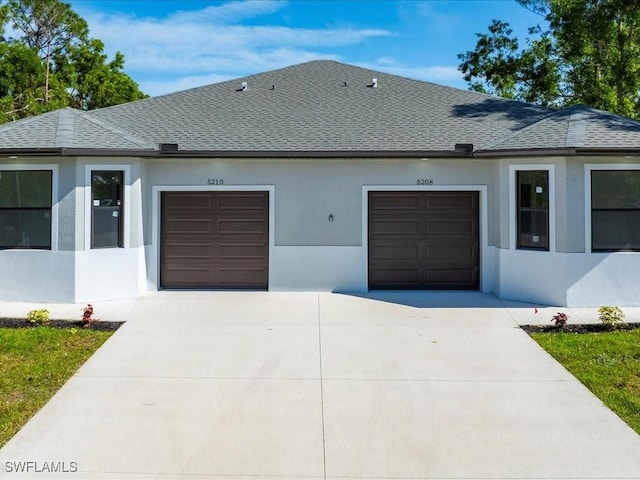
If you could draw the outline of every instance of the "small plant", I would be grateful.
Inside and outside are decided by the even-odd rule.
[[[44,325],[48,325],[50,321],[49,311],[45,309],[40,309],[36,310],[32,310],[28,312],[27,317],[28,322],[35,325],[39,324]]]
[[[624,323],[625,314],[619,307],[609,306],[602,306],[598,308],[599,320],[605,325],[610,328],[614,328],[621,323]]]
[[[91,304],[87,304],[87,306],[83,308],[83,314],[82,318],[83,326],[86,327],[90,325],[93,321],[93,314],[94,310],[92,305]]]
[[[553,316],[551,321],[554,322],[556,326],[564,327],[568,322],[568,320],[569,316],[565,313],[561,312],[558,312]]]

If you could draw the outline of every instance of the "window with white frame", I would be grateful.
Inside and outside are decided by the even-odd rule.
[[[640,251],[640,170],[591,170],[591,238],[593,251]]]
[[[524,170],[516,172],[517,206],[517,248],[549,250],[549,172],[545,170]]]
[[[91,248],[124,247],[124,234],[123,230],[124,214],[124,171],[97,171],[93,170],[91,176]]]
[[[52,213],[52,170],[0,170],[0,248],[51,249]]]

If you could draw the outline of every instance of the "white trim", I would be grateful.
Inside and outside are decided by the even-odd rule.
[[[245,185],[233,184],[235,185],[215,186],[204,186],[200,185],[182,186],[152,186],[152,233],[151,256],[155,266],[155,278],[148,279],[155,285],[156,291],[160,289],[160,220],[160,211],[161,205],[160,198],[162,192],[193,192],[222,191],[237,192],[260,191],[267,191],[269,195],[268,219],[269,223],[269,269],[268,288],[271,289],[272,283],[272,272],[271,263],[274,256],[275,238],[275,185]]]
[[[44,170],[52,171],[51,188],[51,251],[58,251],[58,205],[60,200],[58,197],[58,174],[59,164],[0,164],[0,170],[13,171]],[[19,248],[14,250],[20,250]]]
[[[614,164],[584,164],[585,186],[585,209],[584,213],[585,225],[585,253],[596,255],[608,255],[616,253],[631,253],[629,252],[592,252],[591,219],[591,192],[592,188],[591,183],[591,172],[595,170],[640,170],[640,164],[636,163]]]
[[[121,164],[87,164],[85,167],[85,172],[84,195],[85,199],[84,226],[84,251],[92,250],[91,245],[91,238],[92,234],[91,229],[91,175],[93,171],[123,171],[124,197],[124,221],[122,222],[123,248],[130,248],[130,238],[131,212],[130,208],[131,198],[131,190],[130,186],[131,176],[131,165]]]
[[[556,252],[556,222],[555,165],[549,164],[528,164],[524,165],[509,165],[509,246],[510,250],[518,250],[516,241],[517,233],[516,202],[517,198],[516,171],[537,171],[544,170],[548,171],[549,207],[548,211],[549,215],[549,248],[548,252],[552,253]],[[529,250],[525,248],[520,250]]]
[[[363,275],[368,289],[368,231],[368,193],[382,191],[431,191],[435,192],[456,191],[475,191],[479,192],[480,210],[479,214],[480,218],[479,232],[480,250],[480,260],[479,264],[480,272],[480,281],[479,290],[482,291],[490,284],[487,258],[488,244],[488,219],[487,196],[487,185],[435,185],[431,186],[405,185],[364,185],[362,188],[362,243],[365,253],[364,270]]]

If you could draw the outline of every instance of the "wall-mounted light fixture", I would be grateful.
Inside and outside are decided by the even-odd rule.
[[[328,220],[329,222],[333,222],[334,220],[334,216],[333,214],[329,214]]]

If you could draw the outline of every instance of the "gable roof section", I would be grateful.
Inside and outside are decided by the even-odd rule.
[[[313,61],[272,71],[162,96],[88,112],[66,109],[0,126],[0,152],[34,152],[98,154],[238,156],[361,156],[470,156],[470,152],[455,150],[456,144],[474,144],[474,156],[558,152],[640,150],[640,122],[582,106],[556,111],[534,105],[410,79],[331,61]],[[178,151],[163,151],[159,144],[178,144]],[[243,81],[249,87],[242,92]]]
[[[640,122],[582,105],[577,105],[553,113],[535,123],[484,147],[483,150],[496,152],[515,151],[519,150],[528,152],[543,149],[595,151],[600,150],[610,151],[623,150],[640,150]]]
[[[109,149],[126,150],[151,150],[155,148],[154,144],[148,141],[91,116],[87,112],[66,108],[0,126],[0,149],[31,150],[80,150],[84,149],[93,150]]]

